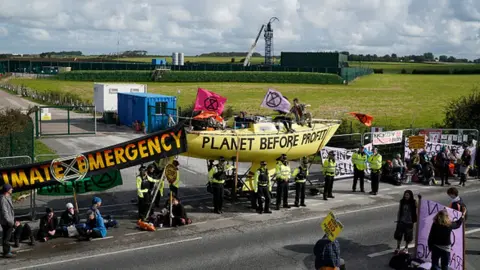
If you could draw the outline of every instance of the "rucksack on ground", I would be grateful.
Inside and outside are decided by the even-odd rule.
[[[412,260],[409,254],[403,253],[399,253],[401,254],[394,255],[391,259],[389,263],[389,266],[394,269],[397,270],[405,270],[410,269],[411,262]]]

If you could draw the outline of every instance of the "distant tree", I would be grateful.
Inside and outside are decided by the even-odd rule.
[[[429,52],[425,53],[423,55],[425,59],[425,60],[429,61],[433,61],[435,57],[434,57],[433,53]]]
[[[456,58],[452,56],[450,56],[449,58],[448,56],[447,62],[455,62],[456,60]]]
[[[442,62],[447,62],[448,60],[448,56],[444,55],[440,55],[439,57],[439,61]]]
[[[478,88],[474,88],[468,96],[464,96],[450,102],[445,108],[445,117],[444,124],[445,128],[449,128],[476,129],[480,129],[480,91]]]
[[[233,56],[231,59],[231,63],[235,63],[235,58]]]

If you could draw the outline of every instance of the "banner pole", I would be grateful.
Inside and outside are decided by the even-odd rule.
[[[73,197],[75,205],[75,208],[78,214],[79,211],[77,197],[76,189],[75,184],[75,182],[72,182],[73,188]]]
[[[234,202],[237,198],[237,194],[238,180],[238,176],[239,158],[239,148],[240,150],[239,143],[239,138],[237,133],[237,141],[236,143],[237,147],[236,156],[236,161],[235,168],[236,166],[235,173],[235,179],[233,195],[233,200]]]
[[[165,168],[162,173],[162,175],[159,182],[158,181],[154,187],[154,195],[152,201],[150,203],[149,208],[146,215],[145,219],[147,219],[151,211],[156,198],[159,193],[159,190],[158,190],[162,182],[163,180],[164,182]]]
[[[172,210],[173,206],[172,208],[173,194],[171,190],[169,191],[170,193],[170,216],[169,214],[170,222],[170,227],[173,227],[172,220]]]
[[[419,193],[418,197],[419,201],[418,201],[417,218],[416,230],[415,241],[415,247],[414,258],[418,257],[417,256],[418,239],[419,231],[420,213],[421,206],[422,202],[422,197]]]

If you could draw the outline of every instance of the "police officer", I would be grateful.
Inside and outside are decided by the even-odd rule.
[[[336,170],[336,163],[333,150],[328,153],[328,158],[324,161],[323,166],[323,171],[325,180],[324,187],[323,199],[327,201],[327,197],[330,198],[334,198],[333,194],[332,194],[334,178]]]
[[[382,165],[382,156],[378,153],[378,149],[374,147],[373,151],[373,155],[371,155],[368,159],[369,165],[370,163],[371,175],[371,190],[370,194],[373,195],[377,195],[379,187],[380,176],[380,172]]]
[[[354,176],[352,189],[354,193],[356,190],[357,182],[359,178],[360,180],[360,191],[365,193],[364,188],[364,180],[366,165],[367,160],[367,156],[365,152],[364,151],[364,147],[360,146],[359,150],[352,155],[352,163],[354,167]]]
[[[254,190],[257,197],[258,202],[258,206],[257,211],[259,214],[266,213],[272,213],[270,210],[270,194],[272,186],[271,183],[268,170],[266,166],[267,164],[265,161],[261,161],[260,166],[261,166],[256,172],[254,178]],[[265,205],[262,205],[264,201]]]
[[[148,200],[150,199],[149,192],[150,183],[147,178],[147,172],[145,168],[141,166],[139,175],[136,178],[136,182],[138,201],[138,210],[139,218],[142,219],[146,218],[146,216],[148,209],[148,205],[149,201]]]
[[[308,162],[307,158],[304,157],[302,160],[301,165],[295,169],[292,175],[293,178],[294,176],[295,182],[295,188],[296,192],[295,199],[295,207],[297,207],[301,206],[306,207],[305,200],[305,185],[307,177],[309,174],[308,166]]]
[[[147,176],[148,176],[153,179],[158,179],[158,181],[161,177],[161,173],[159,172],[154,163],[153,163],[147,166]],[[155,182],[151,181],[149,181],[148,194],[149,192],[150,196],[154,196],[154,192]],[[157,195],[155,199],[155,205],[158,206],[159,206],[160,200],[160,195]]]
[[[291,174],[291,170],[288,163],[287,156],[283,153],[279,162],[277,162],[275,177],[277,182],[276,199],[276,210],[279,210],[282,198],[283,196],[283,208],[291,208],[288,204],[289,181]]]
[[[219,162],[210,169],[209,174],[209,180],[211,184],[212,188],[213,197],[214,213],[220,214],[223,213],[222,208],[223,208],[224,190],[224,184],[227,177],[226,172],[234,168],[230,165],[225,163],[225,158],[220,156]]]

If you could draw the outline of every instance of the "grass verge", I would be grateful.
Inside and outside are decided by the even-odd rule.
[[[282,84],[266,83],[147,83],[149,92],[173,96],[177,96],[179,106],[184,107],[191,105],[194,101],[198,87],[206,88],[227,97],[227,106],[232,106],[235,111],[244,110],[251,114],[270,115],[272,111],[259,107],[268,88],[276,89],[281,92],[291,100],[295,97],[299,98],[301,102],[311,104],[310,110],[315,117],[338,117],[347,116],[347,112],[353,111],[371,114],[374,118],[374,126],[380,126],[391,129],[414,127],[429,127],[443,121],[444,117],[443,109],[451,100],[467,94],[475,87],[480,87],[480,75],[427,75],[375,74],[359,78],[347,86],[343,85]],[[10,79],[13,84],[21,84],[40,91],[58,91],[64,93],[74,93],[92,102],[93,98],[93,83],[87,82],[22,79]],[[181,90],[179,95],[176,90]]]

